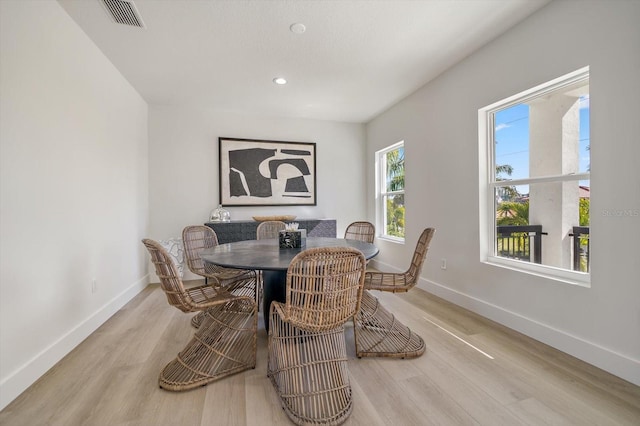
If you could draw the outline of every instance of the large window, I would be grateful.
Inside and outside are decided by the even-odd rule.
[[[405,186],[404,149],[404,145],[402,141],[376,153],[377,177],[377,228],[381,230],[379,237],[389,238],[393,240],[404,241],[405,231],[405,214],[404,191]]]
[[[481,227],[485,227],[482,240],[483,260],[489,262],[578,284],[589,283],[590,251],[589,239],[590,229],[589,216],[590,186],[589,73],[588,67],[491,105],[479,111],[482,168],[486,175],[481,202]]]

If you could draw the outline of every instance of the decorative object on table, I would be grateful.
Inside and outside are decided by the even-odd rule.
[[[354,248],[336,247],[307,249],[296,255],[288,268],[286,283],[286,299],[285,303],[274,301],[270,306],[268,344],[268,358],[267,375],[273,384],[285,413],[296,425],[341,425],[353,411],[353,393],[350,385],[345,337],[345,325],[358,311],[362,292],[365,261],[363,254]]]
[[[249,369],[255,368],[257,351],[257,304],[252,296],[237,296],[212,285],[204,285],[186,288],[178,274],[174,263],[164,248],[158,242],[144,238],[143,243],[149,252],[162,288],[166,295],[169,304],[186,313],[201,312],[203,317],[202,323],[188,344],[177,356],[162,369],[159,379],[159,387],[172,391],[182,391],[199,387],[216,380]]]
[[[219,137],[219,185],[220,203],[226,206],[296,205],[316,205],[316,143],[292,142],[246,139]]]
[[[288,221],[292,221],[296,219],[296,215],[274,215],[272,216],[252,216],[253,219],[258,222],[271,221],[281,221],[285,222]]]
[[[182,239],[178,238],[171,238],[167,240],[162,240],[158,242],[167,252],[174,262],[178,273],[180,277],[184,277],[184,248]]]
[[[306,246],[306,230],[302,229],[298,231],[299,223],[289,223],[285,225],[285,230],[279,231],[279,247],[282,249],[297,248],[301,248]]]
[[[379,302],[370,290],[377,290],[395,293],[400,292],[406,292],[415,286],[418,281],[431,240],[435,232],[435,228],[425,228],[418,240],[409,269],[402,273],[397,273],[370,271],[365,272],[364,288],[359,312],[354,318],[354,337],[357,357],[378,357],[411,358],[421,356],[425,350],[425,344],[422,338],[401,322]]]
[[[230,216],[230,212],[222,207],[222,205],[219,205],[216,209],[212,210],[211,214],[210,215],[210,221],[213,222],[229,222],[231,218]]]

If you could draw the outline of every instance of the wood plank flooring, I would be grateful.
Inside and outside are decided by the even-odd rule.
[[[403,296],[373,292],[390,311],[424,338],[428,349],[422,357],[411,360],[356,358],[351,324],[346,331],[352,388],[354,392],[354,410],[346,425],[607,425],[640,425],[640,388],[576,359],[418,289],[414,289]],[[158,285],[150,285],[0,413],[0,424],[4,426],[62,425],[182,426],[201,425],[290,425],[266,376],[267,338],[260,313],[258,336],[258,361],[256,369],[237,374],[192,391],[173,393],[160,389],[157,384],[159,372],[186,344],[193,332],[189,316],[169,306]]]

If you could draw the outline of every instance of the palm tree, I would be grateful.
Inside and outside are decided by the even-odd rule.
[[[389,187],[389,191],[396,191],[404,189],[404,149],[397,149],[387,153],[387,176]]]
[[[496,175],[500,175],[502,173],[506,173],[510,177],[513,172],[513,167],[510,165],[506,164],[504,165],[500,165],[496,166]],[[498,180],[503,180],[500,178],[498,178]]]
[[[404,194],[398,194],[394,195],[389,195],[387,199],[387,234],[400,237],[404,237],[404,230],[405,226],[404,219],[405,212],[404,203]],[[404,190],[404,180],[405,176],[404,169],[404,149],[401,148],[387,153],[386,159],[387,163],[387,183],[389,192],[400,191]]]
[[[505,187],[500,187],[498,190],[498,194],[502,200],[510,201],[518,198],[521,194],[517,190],[515,186],[509,186]],[[500,175],[504,174],[510,177],[513,172],[513,166],[506,164],[502,165],[496,165],[496,181],[501,181],[508,180],[504,177]]]
[[[522,203],[518,202],[504,202],[499,205],[497,209],[497,226],[503,226],[509,225],[518,226],[529,225],[529,202],[528,200]]]

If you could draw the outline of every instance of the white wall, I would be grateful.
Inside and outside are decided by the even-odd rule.
[[[365,166],[361,159],[365,156],[364,125],[303,119],[249,116],[203,109],[151,106],[149,112],[150,227],[149,238],[164,239],[181,236],[182,229],[187,225],[202,224],[208,220],[211,210],[217,207],[219,198],[218,155],[218,137],[229,137],[268,140],[316,142],[317,188],[317,206],[228,207],[232,220],[250,220],[256,215],[292,214],[300,218],[331,218],[337,220],[337,234],[342,235],[349,222],[366,218],[366,192]],[[185,279],[196,278],[187,271]]]
[[[437,228],[420,285],[427,290],[640,385],[640,275],[638,269],[640,233],[640,146],[638,139],[640,132],[640,78],[640,2],[622,1],[554,1],[368,124],[368,181],[373,182],[373,152],[398,140],[405,140],[406,166],[406,194],[408,242],[405,246],[381,242],[378,265],[405,269],[418,234],[423,227],[433,226]],[[478,136],[477,112],[479,108],[580,68],[590,65],[591,125],[591,251],[591,289],[569,285],[480,263]],[[610,216],[607,212],[631,211],[631,216]],[[443,257],[448,260],[448,270],[441,270],[438,265]],[[369,212],[374,212],[373,199],[369,199]]]
[[[147,105],[98,49],[55,1],[4,1],[0,1],[0,124],[0,201],[1,252],[0,312],[0,410],[92,332],[147,284],[146,255],[140,241],[147,233],[148,199]],[[93,294],[91,285],[95,278],[98,290]]]

